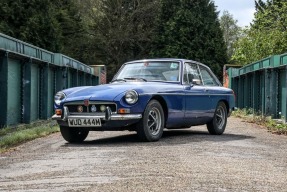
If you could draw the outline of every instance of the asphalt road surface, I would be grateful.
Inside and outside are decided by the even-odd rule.
[[[0,154],[0,191],[54,191],[122,191],[126,192],[131,191],[225,191],[287,191],[287,137],[268,133],[266,129],[245,122],[232,116],[229,121],[224,135],[218,136],[209,135],[205,126],[200,126],[182,130],[169,130],[165,131],[161,140],[153,143],[139,142],[134,132],[91,132],[84,144],[69,144],[62,139],[60,133],[58,133],[23,144],[11,152]]]

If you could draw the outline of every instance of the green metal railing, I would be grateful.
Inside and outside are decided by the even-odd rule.
[[[273,118],[281,118],[286,120],[287,114],[286,108],[287,104],[286,88],[287,82],[287,76],[286,72],[287,68],[287,53],[282,55],[275,55],[250,64],[238,69],[232,68],[228,68],[229,82],[230,80],[229,87],[233,89],[236,95],[236,104],[238,108],[251,108],[258,112],[260,112],[265,115],[270,116]]]
[[[0,101],[0,107],[1,111],[0,116],[0,127],[22,123],[29,123],[36,120],[43,119],[49,119],[53,114],[53,98],[55,93],[60,90],[76,86],[93,85],[97,85],[99,80],[97,76],[94,75],[94,69],[78,61],[58,53],[53,53],[48,51],[8,36],[0,33]]]

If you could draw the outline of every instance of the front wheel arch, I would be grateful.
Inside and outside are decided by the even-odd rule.
[[[161,105],[163,110],[164,116],[164,121],[165,119],[164,123],[164,127],[166,127],[166,122],[168,118],[168,108],[166,102],[164,98],[158,95],[153,96],[150,100],[151,102],[151,100],[155,100],[159,102]]]

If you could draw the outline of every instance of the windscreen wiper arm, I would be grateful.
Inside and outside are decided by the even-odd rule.
[[[128,77],[123,79],[128,80],[139,80],[147,82],[147,80],[143,78],[133,77]]]
[[[111,83],[114,82],[118,81],[122,81],[126,82],[126,80],[124,79],[115,79],[111,81]]]

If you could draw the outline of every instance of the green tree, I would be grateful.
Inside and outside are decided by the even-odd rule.
[[[152,50],[152,55],[155,57],[189,58],[207,64],[219,76],[221,76],[223,64],[227,63],[226,46],[223,39],[223,34],[220,25],[217,12],[213,1],[207,0],[196,1],[184,0],[162,0],[162,9],[159,17],[158,24],[157,36],[155,40],[155,45]]]
[[[84,17],[80,10],[81,2],[77,0],[54,0],[54,6],[57,7],[55,14],[55,18],[59,26],[61,32],[58,38],[61,44],[61,52],[83,62],[88,62],[88,58],[86,57],[86,53],[88,53],[88,44],[90,43],[90,39],[88,33],[88,23],[84,21]]]
[[[266,7],[266,5],[264,1],[260,0],[256,1],[255,2],[255,7],[256,11],[263,11]]]
[[[90,30],[89,34],[93,37],[91,51],[97,59],[97,64],[102,63],[107,65],[109,73],[108,74],[108,81],[110,78],[123,63],[130,60],[144,58],[148,56],[155,29],[155,19],[158,13],[159,2],[152,0],[91,0],[90,5],[89,18],[92,18]]]
[[[1,0],[0,5],[0,15],[1,19],[0,24],[0,30],[1,32],[11,36],[33,44],[40,47],[50,50],[60,50],[61,46],[59,40],[59,36],[61,33],[60,27],[57,21],[54,16],[55,14],[55,10],[53,4],[50,0],[25,0],[21,1],[9,0]]]
[[[261,59],[273,55],[285,53],[287,49],[287,34],[286,30],[287,26],[286,21],[287,21],[287,17],[286,13],[287,9],[287,1],[275,0],[271,1],[267,0],[267,2],[258,1],[256,5],[256,9],[255,18],[251,27],[251,28],[246,30],[246,35],[242,38],[236,43],[234,55],[231,57],[239,63],[244,64],[248,64]]]
[[[226,44],[227,50],[228,62],[231,63],[232,63],[231,57],[232,57],[234,50],[234,45],[236,41],[240,38],[242,29],[237,24],[237,22],[229,12],[225,10],[220,18],[220,25],[223,32],[223,37]]]
[[[78,43],[83,41],[82,31],[85,29],[79,13],[78,12],[78,5],[76,0],[20,0],[0,0],[0,32],[1,32],[13,37],[40,47],[55,52],[62,52],[74,57],[79,58],[80,53],[75,48]]]

